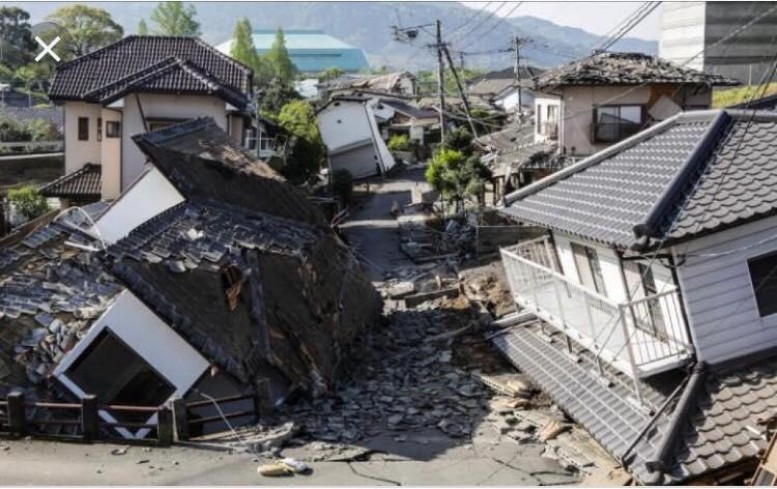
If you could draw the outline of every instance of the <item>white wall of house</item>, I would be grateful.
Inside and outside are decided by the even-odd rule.
[[[507,112],[511,112],[515,111],[519,101],[518,92],[516,89],[512,89],[494,98],[493,103]],[[522,107],[527,108],[534,108],[535,102],[535,97],[533,92],[523,89],[520,98]]]
[[[70,367],[106,327],[153,367],[160,374],[175,387],[174,397],[182,397],[195,383],[209,366],[208,361],[204,358],[132,293],[126,289],[118,295],[111,306],[93,325],[84,337],[71,351],[66,354],[54,372],[57,379],[77,396],[86,394],[67,375],[67,371]],[[142,438],[148,433],[148,429],[142,429],[134,433],[124,430],[123,436]],[[108,422],[116,421],[107,411],[100,411],[100,416]]]
[[[335,101],[320,112],[317,116],[322,140],[330,151],[335,151],[342,147],[372,138],[372,134],[363,103],[359,102]]]
[[[691,86],[677,88],[671,85],[629,87],[617,86],[594,86],[564,87],[563,92],[563,99],[560,103],[561,107],[558,145],[561,151],[574,156],[588,156],[602,150],[611,145],[605,143],[595,144],[591,143],[591,129],[595,107],[609,105],[635,105],[646,106],[655,103],[659,98],[659,94],[668,93],[673,101],[683,108],[708,108],[711,103],[712,90],[706,89],[699,90]],[[538,124],[547,120],[545,106],[558,103],[558,97],[552,94],[536,93],[535,98],[535,119],[539,120]],[[536,140],[543,141],[545,137],[538,135]],[[542,110],[542,116],[536,115]]]
[[[699,359],[712,364],[777,346],[777,314],[761,317],[758,310],[747,262],[750,258],[777,250],[777,241],[760,242],[777,234],[777,217],[770,217],[710,235],[673,247],[677,263],[682,255],[687,255],[686,261],[677,269],[688,313],[691,332]],[[692,256],[726,252],[730,254],[714,257]]]
[[[576,283],[581,284],[580,278],[571,245],[573,242],[594,249],[598,257],[605,286],[605,296],[615,302],[626,302],[628,297],[621,273],[619,260],[614,250],[592,242],[560,233],[553,233],[557,251],[564,275],[570,278]]]
[[[228,131],[226,104],[222,99],[214,96],[154,94],[140,94],[136,98],[135,94],[124,97],[122,143],[121,149],[122,153],[121,188],[125,188],[133,182],[140,174],[145,166],[146,157],[132,140],[132,136],[146,132],[141,113],[148,119],[177,119],[186,120],[198,117],[212,117],[218,126],[225,131]]]
[[[108,137],[106,130],[108,121],[121,123],[122,119],[122,113],[118,110],[106,108],[102,108],[101,112],[102,134],[101,150],[102,172],[101,178],[103,199],[113,199],[118,198],[121,192],[120,182],[121,154],[122,139],[120,133],[119,137]]]
[[[184,201],[184,199],[171,183],[154,167],[150,167],[99,217],[95,224],[97,234],[108,244],[112,244],[128,235],[133,229],[166,210]]]
[[[75,101],[64,102],[65,161],[65,173],[71,173],[83,167],[87,163],[101,163],[101,145],[97,138],[97,119],[101,117],[102,105]],[[79,120],[82,116],[88,119],[89,128],[87,140],[79,140]]]
[[[384,172],[392,168],[395,164],[394,159],[387,147],[380,134],[373,108],[368,104],[360,102],[335,101],[320,112],[317,116],[321,135],[330,155],[330,165],[333,159],[344,159],[336,158],[336,154],[342,154],[342,149],[348,147],[355,147],[360,143],[368,140],[372,142],[372,157],[365,161],[368,153],[361,148],[358,153],[348,152],[363,159],[353,168],[357,171],[353,174],[360,177],[369,176],[363,169],[371,169],[375,167],[375,162],[379,163]],[[338,163],[332,166],[345,167]]]

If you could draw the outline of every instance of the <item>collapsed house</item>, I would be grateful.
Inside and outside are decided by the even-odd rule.
[[[38,289],[19,290],[20,271],[0,278],[0,290],[11,288],[19,293],[8,305],[4,295],[0,331],[15,330],[23,323],[28,327],[3,340],[2,349],[18,353],[24,345],[45,345],[54,331],[64,330],[45,315],[75,314],[77,340],[62,344],[44,369],[36,362],[25,367],[44,379],[55,378],[73,397],[95,394],[101,404],[160,405],[175,397],[209,396],[254,393],[275,405],[297,391],[315,396],[333,388],[352,340],[380,315],[380,299],[353,254],[337,237],[303,193],[287,183],[263,163],[229,141],[229,137],[209,118],[201,118],[133,138],[152,163],[131,187],[93,219],[87,219],[75,230],[86,237],[79,242],[65,241],[77,251],[54,254],[39,245],[40,275],[47,278],[40,288],[53,291],[47,301],[34,301]],[[3,254],[11,256],[30,254],[27,249],[62,226],[56,221]],[[23,379],[17,366],[0,382],[28,388],[35,377]],[[119,428],[125,437],[144,437],[149,431],[145,428],[135,431]],[[114,423],[119,414],[102,409],[99,416]],[[142,221],[122,218],[135,209],[145,217]],[[59,281],[60,271],[74,274],[73,282]],[[74,294],[70,301],[64,301],[61,294]]]
[[[548,235],[501,250],[514,301],[524,310],[507,321],[514,324],[492,339],[506,357],[531,377],[643,484],[731,484],[751,475],[759,452],[767,447],[765,422],[777,410],[777,330],[775,237],[777,202],[774,195],[777,115],[771,112],[725,110],[682,113],[506,197],[502,211],[517,220],[546,228]]]

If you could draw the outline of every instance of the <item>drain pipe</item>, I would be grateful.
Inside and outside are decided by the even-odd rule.
[[[637,444],[644,436],[663,412],[673,401],[688,383],[691,376],[689,375],[679,384],[654,414],[646,425],[635,438],[618,459],[625,468],[628,464],[625,459],[626,459]]]
[[[658,484],[667,469],[665,461],[674,445],[677,438],[681,432],[685,421],[698,392],[702,386],[706,378],[707,366],[706,362],[699,362],[694,367],[686,388],[678,403],[677,409],[672,418],[671,422],[663,436],[654,456],[645,464],[647,468],[652,474],[652,480],[645,482],[651,485]]]

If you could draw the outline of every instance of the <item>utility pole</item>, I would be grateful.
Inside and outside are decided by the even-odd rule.
[[[514,83],[517,89],[518,101],[516,111],[516,120],[519,127],[522,125],[521,115],[522,101],[522,92],[520,82],[520,45],[521,41],[519,36],[516,35],[514,39],[515,47],[514,81]]]
[[[444,72],[443,55],[442,51],[443,47],[441,29],[441,22],[438,18],[435,23],[436,31],[436,43],[438,67],[438,78],[437,82],[438,88],[440,127],[440,133],[441,145],[445,135],[445,120],[444,116],[445,108],[444,85]]]
[[[465,66],[464,61],[464,52],[459,52],[460,68],[460,69],[463,75],[464,73]]]
[[[477,129],[471,117],[469,104],[461,83],[459,76],[454,65],[449,51],[446,45],[443,48],[448,62],[452,71],[457,87],[458,91],[463,103],[466,115],[473,137],[478,137]]]

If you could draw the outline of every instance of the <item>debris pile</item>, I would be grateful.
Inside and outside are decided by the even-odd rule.
[[[474,335],[478,328],[476,314],[468,314],[466,301],[457,303],[465,310],[455,310],[443,308],[451,302],[446,299],[428,302],[429,309],[393,312],[389,318],[391,325],[362,338],[354,354],[354,368],[351,381],[332,396],[288,406],[281,419],[292,419],[310,436],[318,440],[350,443],[386,432],[398,432],[410,429],[435,428],[453,438],[466,437],[472,432],[474,421],[480,420],[488,411],[488,400],[492,394],[476,377],[455,363],[453,347],[457,337],[444,334],[470,325]]]
[[[452,219],[443,224],[436,225],[435,219],[429,210],[427,204],[413,204],[404,207],[401,214],[397,215],[400,237],[400,247],[403,252],[416,263],[423,263],[448,258],[454,258],[472,256],[475,250],[475,227],[468,224],[462,219]]]

